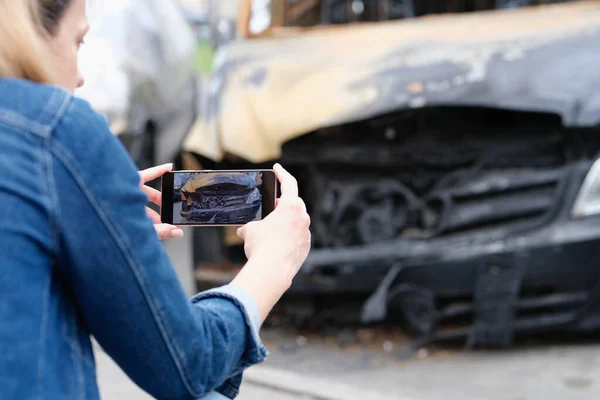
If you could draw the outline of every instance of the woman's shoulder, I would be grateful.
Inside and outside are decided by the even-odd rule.
[[[52,135],[58,125],[68,125],[67,132],[72,133],[82,130],[89,130],[95,127],[100,131],[108,130],[106,119],[94,111],[87,101],[76,97],[61,87],[42,84],[27,80],[0,77],[0,124],[45,137]]]
[[[25,80],[6,78],[0,78],[0,131],[3,126],[29,133],[47,139],[52,143],[52,150],[59,155],[85,161],[86,164],[110,154],[111,157],[128,162],[126,154],[119,144],[118,140],[110,130],[108,122],[105,117],[95,111],[88,102],[57,86],[44,85]]]
[[[53,124],[55,124],[68,107],[72,100],[72,95],[60,87],[41,84],[27,80],[10,78],[0,78],[0,123],[43,136],[49,135]]]
[[[72,140],[77,138],[81,132],[96,131],[96,136],[104,134],[111,136],[106,118],[94,111],[86,100],[73,96],[73,94],[58,86],[46,85],[27,80],[10,78],[0,78],[0,123],[18,129],[28,131],[37,135],[47,137],[58,131]]]

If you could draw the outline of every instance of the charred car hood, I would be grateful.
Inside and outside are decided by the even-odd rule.
[[[225,175],[215,174],[204,174],[195,176],[189,179],[185,185],[180,189],[185,192],[192,193],[205,188],[209,188],[220,185],[238,186],[247,190],[255,189],[256,185],[254,178],[244,173],[230,173]]]
[[[218,55],[204,103],[205,109],[184,143],[187,150],[218,160],[227,152],[256,163],[279,158],[282,143],[317,129],[370,118],[397,110],[433,106],[481,106],[559,114],[565,126],[592,126],[600,122],[600,3],[591,1],[582,2],[509,10],[438,16],[391,22],[289,30],[284,34],[258,39],[236,41],[223,48]]]

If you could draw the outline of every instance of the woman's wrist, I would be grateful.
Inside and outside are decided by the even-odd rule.
[[[291,282],[288,278],[283,265],[279,266],[281,268],[267,268],[265,263],[271,263],[274,261],[259,257],[252,257],[233,280],[229,285],[241,287],[253,296],[259,309],[261,325],[284,293],[289,289]],[[282,272],[273,274],[272,271],[278,271]]]

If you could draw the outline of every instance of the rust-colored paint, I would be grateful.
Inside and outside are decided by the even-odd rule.
[[[406,87],[406,91],[411,93],[413,94],[422,93],[424,90],[424,84],[421,82],[412,82]]]

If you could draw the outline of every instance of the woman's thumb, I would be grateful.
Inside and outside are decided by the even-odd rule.
[[[252,228],[256,224],[260,222],[258,221],[252,221],[238,228],[236,232],[238,237],[245,239],[245,237]]]

